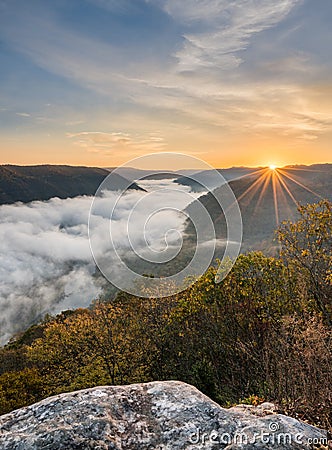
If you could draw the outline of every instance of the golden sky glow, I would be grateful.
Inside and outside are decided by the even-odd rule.
[[[135,157],[153,152],[180,152],[195,156],[216,167],[245,166],[278,166],[331,162],[332,118],[332,64],[330,59],[332,7],[330,0],[321,0],[319,9],[311,1],[287,0],[282,2],[241,0],[193,1],[160,0],[136,2],[128,0],[121,3],[98,0],[88,0],[70,7],[61,1],[47,2],[40,0],[3,0],[0,4],[0,37],[2,41],[0,90],[0,149],[1,163],[24,164],[68,164],[112,167],[122,164]]]

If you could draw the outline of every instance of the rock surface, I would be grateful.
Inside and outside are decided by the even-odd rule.
[[[265,403],[259,407],[253,407],[242,405],[229,409],[223,409],[192,386],[180,382],[169,381],[123,386],[98,387],[52,397],[0,417],[0,450],[61,449],[163,450],[202,449],[289,449],[326,448],[326,432],[286,416],[275,414],[273,405]]]

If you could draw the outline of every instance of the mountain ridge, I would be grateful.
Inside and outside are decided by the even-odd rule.
[[[81,166],[57,165],[34,165],[30,166],[8,165],[0,165],[0,204],[11,204],[19,201],[25,203],[37,200],[48,200],[54,197],[65,198],[83,195],[94,195],[99,186],[111,171],[102,168]],[[125,189],[128,185],[128,180],[118,174],[114,174],[114,181],[119,189]],[[132,181],[129,188],[137,190],[144,190]]]

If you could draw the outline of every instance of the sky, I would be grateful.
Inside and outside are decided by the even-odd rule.
[[[332,136],[332,0],[20,0],[0,0],[0,162],[14,164],[62,164],[113,167],[145,154],[157,152],[180,152],[197,157],[216,167],[303,164],[332,162],[330,145]]]

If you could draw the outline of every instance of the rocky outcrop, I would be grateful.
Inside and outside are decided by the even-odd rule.
[[[326,432],[286,416],[274,413],[274,405],[264,404],[256,408],[243,405],[229,409],[222,408],[193,387],[181,382],[169,381],[125,386],[114,386],[98,387],[55,396],[5,415],[0,418],[0,446],[2,450],[15,449],[19,450],[42,449],[114,449],[133,450],[232,449],[289,449],[326,448]]]

